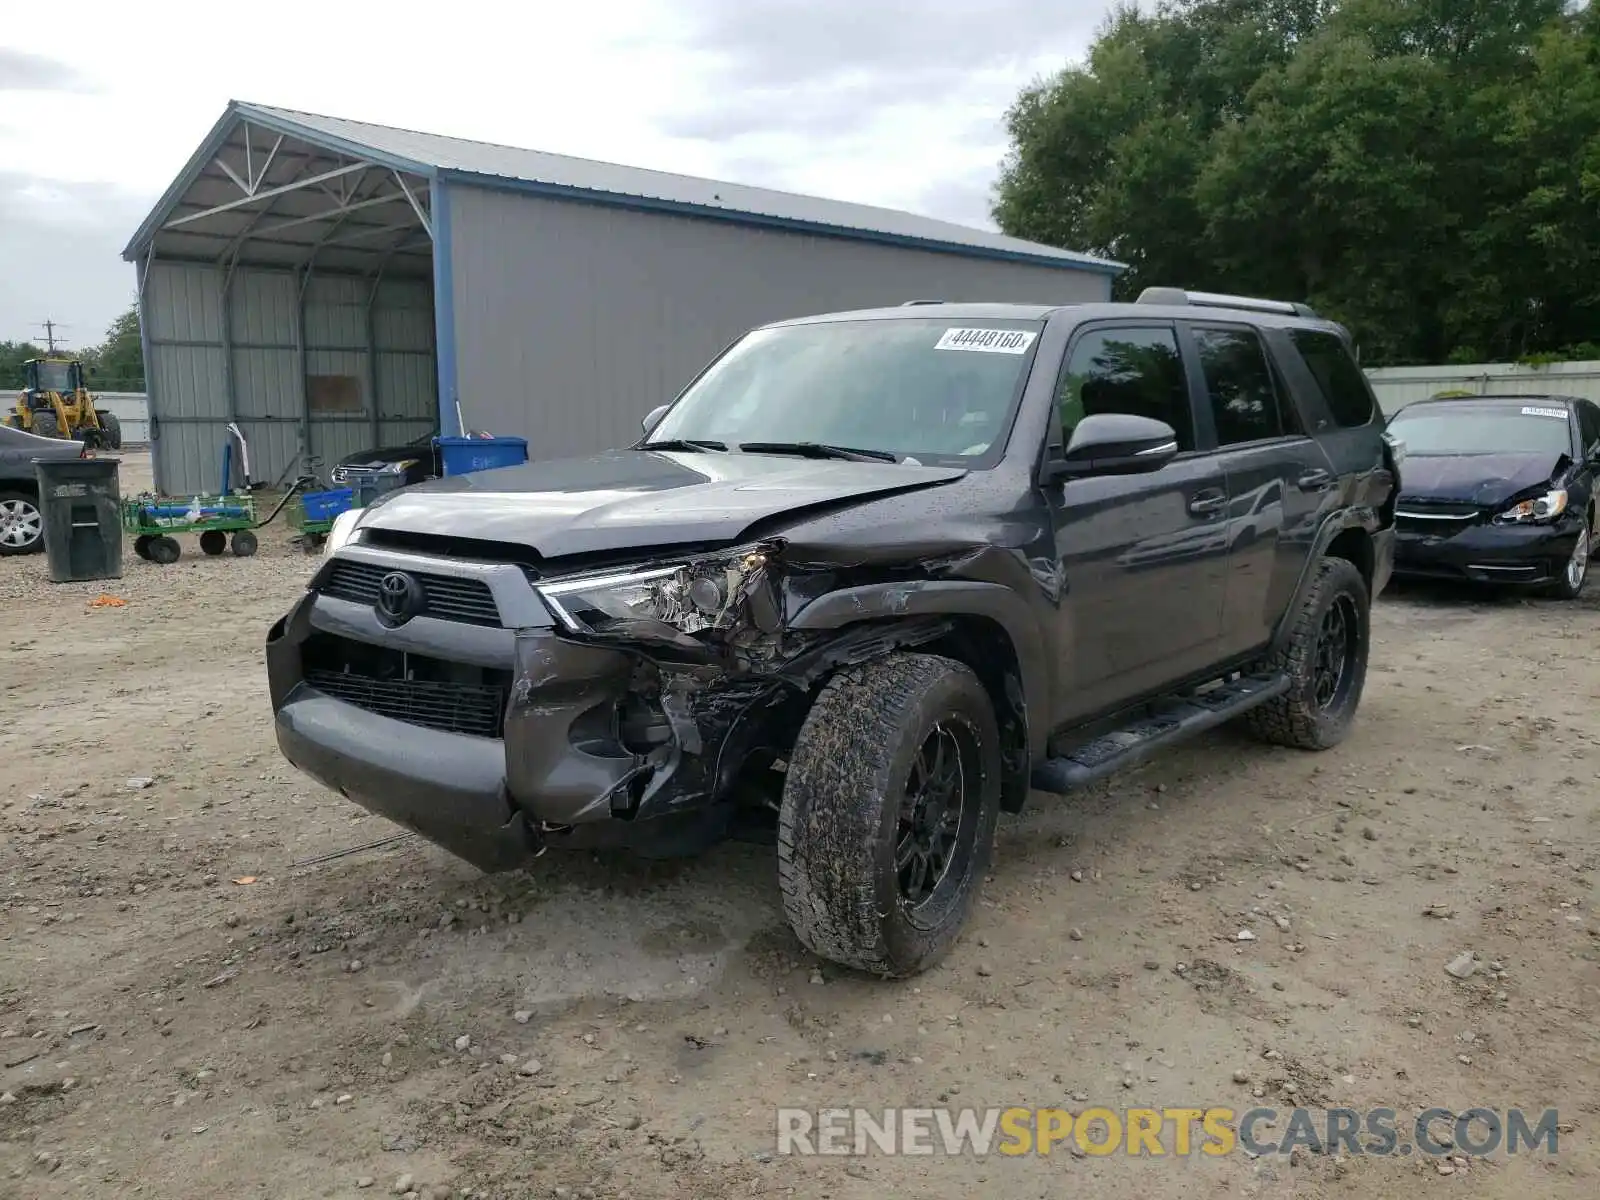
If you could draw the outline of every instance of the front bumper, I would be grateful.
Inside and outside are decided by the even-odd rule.
[[[432,560],[351,547],[339,557],[383,567],[476,578],[488,583],[503,623],[499,629],[421,615],[394,629],[381,624],[373,607],[318,591],[330,567],[319,572],[306,596],[270,630],[265,653],[279,749],[293,765],[368,810],[388,817],[485,870],[512,869],[547,846],[622,846],[659,854],[684,853],[717,836],[727,813],[709,811],[739,758],[743,738],[774,688],[656,674],[659,721],[629,748],[619,737],[619,706],[635,687],[643,660],[627,650],[568,640],[518,568]],[[425,727],[359,706],[307,677],[308,650],[314,638],[485,670],[509,680],[500,737]]]
[[[1449,535],[1401,528],[1396,538],[1395,573],[1402,576],[1439,578],[1508,585],[1540,585],[1560,579],[1574,551],[1580,530],[1579,518],[1563,519],[1552,525],[1531,526],[1475,524]]]

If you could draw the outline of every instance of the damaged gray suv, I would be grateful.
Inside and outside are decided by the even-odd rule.
[[[920,304],[781,322],[748,333],[645,423],[645,438],[628,449],[438,480],[391,494],[341,519],[306,594],[268,634],[267,657],[278,744],[291,762],[345,796],[488,870],[518,867],[548,849],[618,847],[653,856],[693,853],[730,836],[774,844],[783,907],[800,941],[822,957],[884,976],[910,975],[933,963],[957,937],[988,867],[999,813],[1020,811],[1032,790],[1069,794],[1180,739],[1235,718],[1269,742],[1321,750],[1345,736],[1361,696],[1370,642],[1369,604],[1390,576],[1398,463],[1344,330],[1300,305],[1152,289],[1136,303],[1064,306]]]

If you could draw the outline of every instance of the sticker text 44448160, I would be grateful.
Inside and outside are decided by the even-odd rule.
[[[935,350],[969,351],[1018,355],[1025,353],[1036,337],[1036,332],[1025,330],[986,328],[948,328],[936,343]]]

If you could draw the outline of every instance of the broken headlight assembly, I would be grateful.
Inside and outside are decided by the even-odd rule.
[[[572,632],[598,636],[662,638],[679,643],[691,642],[691,635],[732,628],[743,622],[769,632],[778,626],[778,610],[769,579],[769,549],[762,547],[749,547],[691,559],[675,565],[593,574],[538,583],[535,588],[562,625]]]
[[[1563,489],[1554,489],[1543,495],[1521,501],[1498,514],[1493,519],[1495,524],[1531,524],[1552,521],[1561,515],[1567,508],[1569,494]]]

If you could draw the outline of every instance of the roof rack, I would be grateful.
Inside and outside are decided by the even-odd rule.
[[[1301,303],[1196,291],[1167,287],[1150,287],[1143,290],[1137,299],[1137,303],[1167,306],[1194,306],[1228,308],[1275,313],[1316,319],[1319,315],[1309,306]]]

